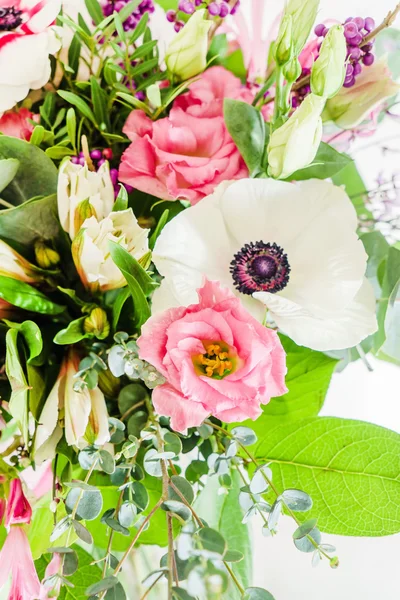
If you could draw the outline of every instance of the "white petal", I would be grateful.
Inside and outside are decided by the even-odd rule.
[[[90,423],[93,431],[96,436],[94,443],[100,446],[104,445],[110,438],[108,422],[108,415],[104,395],[98,387],[97,387],[90,391],[91,405],[92,408],[90,418]]]
[[[258,292],[253,296],[262,302],[269,308],[271,315],[281,330],[288,335],[299,345],[303,345],[319,351],[346,349],[353,347],[377,330],[377,324],[375,312],[375,299],[373,289],[369,281],[366,278],[353,301],[344,310],[328,313],[324,317],[316,315],[293,302],[277,294]]]
[[[48,458],[53,458],[54,444],[50,442],[53,435],[58,428],[59,430],[59,436],[56,443],[58,442],[62,435],[62,431],[57,426],[58,422],[59,402],[59,395],[63,388],[64,378],[58,378],[49,395],[45,403],[39,418],[39,422],[36,429],[35,442],[35,449],[34,453],[36,462],[39,463]]]
[[[81,392],[75,392],[73,389],[74,380],[71,379],[67,384],[64,398],[65,406],[65,436],[68,445],[77,445],[80,439],[84,436],[89,419],[91,408],[91,402],[89,390],[85,389]]]

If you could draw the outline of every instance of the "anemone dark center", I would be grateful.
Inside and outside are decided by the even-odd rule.
[[[275,243],[266,243],[260,241],[258,242],[251,242],[242,247],[240,251],[235,254],[231,264],[230,269],[234,282],[236,288],[242,293],[250,295],[258,291],[265,291],[271,293],[275,293],[285,288],[289,280],[290,267],[287,256],[284,252],[282,248]]]
[[[13,31],[22,24],[23,20],[21,16],[22,12],[14,7],[0,7],[0,31]]]

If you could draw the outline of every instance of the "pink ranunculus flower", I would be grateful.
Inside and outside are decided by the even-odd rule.
[[[249,418],[255,420],[261,413],[260,404],[267,404],[271,398],[286,393],[285,378],[286,370],[284,350],[276,333],[263,326],[244,309],[239,299],[218,283],[207,280],[202,288],[198,290],[199,302],[190,306],[173,308],[150,318],[142,329],[142,334],[138,341],[140,357],[154,365],[168,382],[154,389],[152,399],[158,414],[171,417],[171,427],[178,431],[185,431],[188,427],[199,426],[206,417],[212,415],[226,422],[242,421]]]
[[[5,525],[7,526],[25,523],[29,523],[32,516],[32,509],[22,489],[22,485],[20,479],[13,479],[10,483],[10,489],[8,497],[5,519]]]
[[[123,130],[132,142],[122,157],[119,173],[119,180],[147,193],[165,200],[173,200],[182,199],[187,200],[193,205],[212,192],[221,181],[245,178],[249,173],[241,156],[227,130],[222,116],[210,118],[198,118],[179,108],[172,108],[169,116],[154,122],[140,110],[134,110],[128,118]]]
[[[12,579],[11,588],[8,596],[8,600],[35,600],[39,598],[40,590],[40,583],[35,568],[27,536],[25,532],[21,526],[12,526],[7,536],[0,554],[0,589],[7,583],[10,575]]]
[[[29,141],[33,132],[34,126],[29,120],[38,120],[39,115],[35,115],[26,108],[23,108],[5,112],[0,119],[0,132],[4,135],[18,138],[24,140]]]
[[[242,84],[241,80],[234,75],[222,66],[214,66],[205,71],[199,78],[189,85],[189,91],[179,96],[174,103],[174,108],[180,108],[189,114],[198,117],[204,117],[209,118],[223,116],[223,106],[225,97],[243,101],[251,104],[254,98],[254,93],[248,88]]]

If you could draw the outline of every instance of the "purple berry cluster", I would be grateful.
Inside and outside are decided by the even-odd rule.
[[[372,51],[374,40],[369,40],[367,43],[363,44],[364,39],[375,27],[374,19],[370,17],[365,18],[359,17],[348,17],[344,24],[344,33],[347,44],[347,60],[346,75],[343,86],[349,88],[355,84],[356,78],[362,71],[362,65],[369,66],[373,64],[375,58]],[[329,30],[324,24],[318,24],[314,30],[317,37],[325,37]]]
[[[153,0],[142,0],[142,1],[129,17],[124,21],[123,26],[124,30],[127,31],[134,30],[145,12],[153,13],[155,9]],[[114,12],[119,12],[128,4],[130,0],[103,0],[102,5],[102,10],[105,17],[109,16]]]
[[[292,96],[292,106],[294,109],[298,108],[305,98],[311,91],[311,87],[310,85],[309,78],[311,74],[311,69],[304,67],[298,79],[299,82],[305,78],[308,78],[308,82],[303,85],[294,92]]]
[[[90,157],[97,171],[106,161],[111,161],[113,158],[113,153],[111,148],[106,148],[102,150],[98,149],[90,151]],[[114,194],[117,198],[120,188],[118,180],[118,169],[112,168],[110,170],[110,177],[114,187]],[[85,157],[83,152],[80,152],[78,156],[72,156],[70,161],[74,164],[85,165]],[[125,187],[127,192],[130,193],[132,192],[134,188],[127,184],[123,184]]]
[[[172,23],[174,23],[174,28],[176,32],[179,32],[184,25],[184,21],[178,19],[177,13],[180,11],[189,15],[193,14],[197,8],[207,8],[210,16],[224,18],[230,14],[233,15],[237,10],[240,4],[240,0],[232,7],[229,6],[229,0],[209,1],[210,0],[180,0],[178,6],[178,11],[168,10],[166,14],[167,20]]]

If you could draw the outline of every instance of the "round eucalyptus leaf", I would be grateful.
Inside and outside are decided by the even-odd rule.
[[[255,444],[257,441],[257,437],[254,431],[247,427],[241,426],[233,428],[231,432],[235,439],[236,439],[244,446],[249,446]]]
[[[261,588],[256,587],[252,587],[246,589],[242,597],[242,600],[275,600],[273,596],[267,591]]]
[[[252,494],[260,494],[266,492],[269,486],[263,473],[261,470],[257,470],[254,474],[250,483],[249,489]]]
[[[173,600],[195,600],[195,598],[188,593],[185,589],[179,587],[173,587],[172,590],[172,594]]]
[[[296,530],[293,534],[293,538],[294,540],[299,539],[309,534],[315,527],[317,523],[317,519],[313,518],[306,521],[296,529]]]
[[[268,521],[268,526],[270,530],[275,531],[276,528],[280,517],[282,512],[282,502],[278,500],[273,504],[273,505],[269,514]]]
[[[71,525],[71,518],[68,516],[66,516],[57,523],[54,528],[50,536],[50,542],[54,542],[56,540],[68,530]]]
[[[244,557],[244,556],[241,552],[234,550],[227,550],[224,555],[223,559],[227,562],[240,562]]]
[[[186,479],[192,483],[199,481],[202,476],[208,474],[208,466],[206,462],[201,460],[195,459],[189,465],[186,469],[185,474]]]
[[[102,469],[105,473],[110,474],[114,473],[115,469],[115,462],[113,457],[108,451],[104,450],[99,450],[99,463]]]
[[[164,452],[173,453],[173,456],[178,456],[182,451],[182,443],[178,435],[171,432],[167,432],[164,436]]]
[[[220,555],[224,555],[226,548],[226,542],[222,535],[217,531],[208,527],[206,527],[199,530],[197,534],[198,540],[200,541],[202,548],[209,551]]]
[[[314,528],[305,536],[298,539],[294,539],[294,543],[297,549],[303,552],[307,553],[315,551],[315,546],[309,538],[310,536],[319,546],[321,539],[321,535],[320,531],[316,528]]]
[[[83,470],[88,470],[92,467],[94,463],[98,458],[98,451],[96,447],[92,446],[88,446],[80,451],[78,456],[78,460],[80,465]]]
[[[106,594],[105,596],[105,600],[125,600],[126,598],[126,594],[124,589],[121,583],[119,581],[116,586],[112,586],[114,587],[108,589]]]
[[[235,440],[231,440],[228,445],[225,452],[226,457],[231,458],[232,458],[237,455],[238,446]]]
[[[125,528],[131,527],[137,515],[137,508],[134,503],[128,502],[124,502],[121,506],[118,512],[118,520],[121,525]]]
[[[143,462],[143,466],[146,472],[150,475],[156,477],[162,477],[162,473],[161,464],[160,460],[155,460],[155,458],[158,454],[156,450],[153,448],[146,452]]]
[[[288,489],[283,492],[282,497],[287,507],[294,511],[301,512],[306,512],[312,508],[312,500],[309,495],[305,492],[300,490],[294,489]]]
[[[78,567],[78,557],[75,551],[65,553],[63,557],[63,575],[65,576],[69,576],[73,574],[77,571]]]
[[[76,517],[83,520],[95,520],[99,515],[103,505],[103,499],[99,490],[90,491],[86,490],[81,490],[78,488],[71,489],[66,498],[66,508],[67,512],[72,513],[77,503]]]
[[[198,427],[197,430],[201,438],[206,439],[207,439],[213,435],[214,431],[213,427],[207,424],[204,423]]]
[[[110,351],[108,355],[108,362],[109,368],[112,374],[116,377],[120,377],[124,375],[125,369],[125,361],[124,357],[125,351],[123,347],[119,346],[113,346]]]
[[[123,535],[128,536],[130,535],[129,529],[128,529],[119,523],[115,518],[111,517],[108,517],[104,519],[105,523],[108,526],[114,531]]]
[[[145,511],[149,503],[149,496],[147,490],[143,484],[139,481],[135,481],[130,486],[132,497],[131,495],[132,501],[137,507],[141,511]]]
[[[96,595],[103,591],[108,590],[114,587],[119,583],[118,579],[114,576],[109,576],[91,585],[85,590],[85,594],[88,596]]]
[[[127,425],[128,432],[129,434],[139,438],[140,434],[148,419],[148,413],[142,410],[139,410],[132,414],[132,415],[129,419]]]
[[[127,411],[140,402],[144,402],[148,397],[148,393],[146,389],[142,384],[138,383],[132,383],[122,388],[119,394],[118,399],[118,406],[121,413],[122,414],[126,413]]]
[[[168,500],[162,503],[161,508],[166,511],[174,513],[180,517],[185,521],[189,520],[191,516],[191,512],[187,506],[181,502],[173,500]]]
[[[93,543],[93,539],[91,534],[79,521],[73,520],[72,523],[74,529],[77,536],[84,542],[88,544],[92,544]]]
[[[178,476],[172,476],[171,481],[173,485],[182,495],[189,504],[193,504],[192,503],[194,499],[194,494],[193,489],[189,482],[185,478]],[[168,497],[170,500],[174,500],[182,502],[182,498],[175,490],[170,484],[168,487]]]

